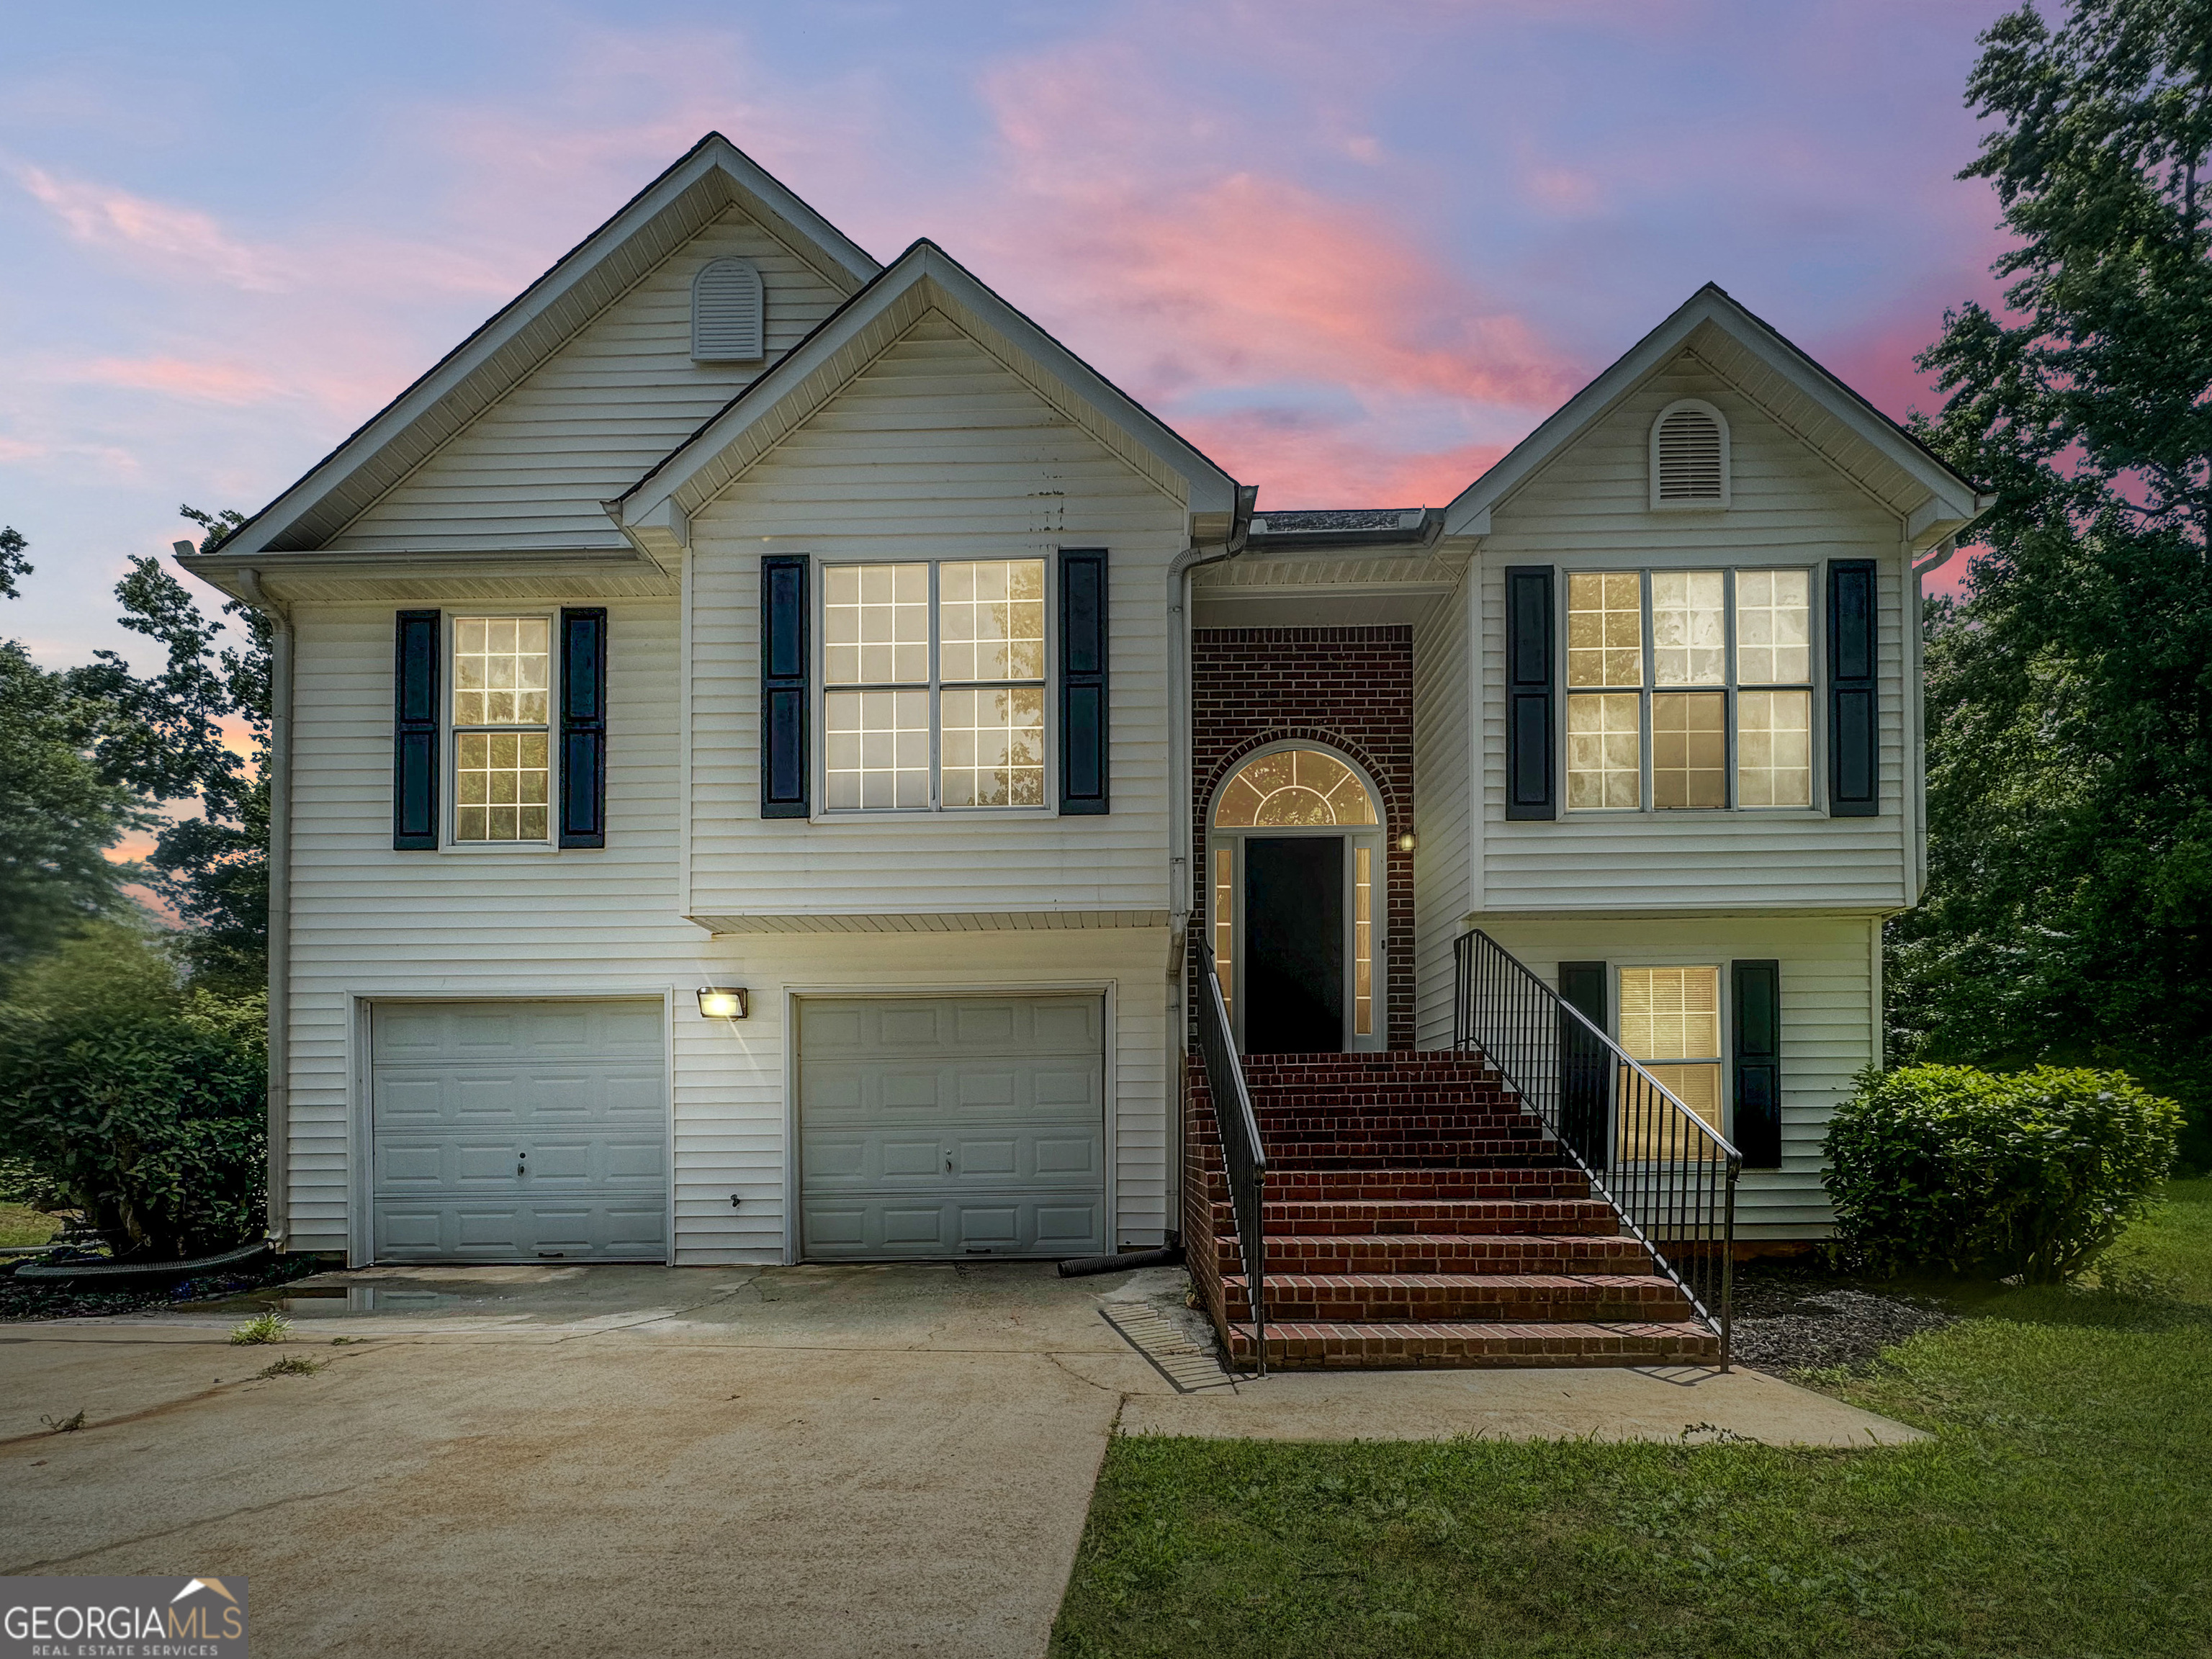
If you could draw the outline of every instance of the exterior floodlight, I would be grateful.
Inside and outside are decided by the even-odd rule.
[[[748,1017],[748,993],[745,988],[715,988],[702,987],[697,993],[698,1007],[702,1018],[734,1020]]]

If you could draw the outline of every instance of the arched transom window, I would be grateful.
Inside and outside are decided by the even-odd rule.
[[[1372,826],[1377,823],[1374,802],[1360,775],[1342,761],[1318,750],[1292,749],[1267,753],[1246,763],[1221,792],[1213,821],[1218,829],[1348,826]]]

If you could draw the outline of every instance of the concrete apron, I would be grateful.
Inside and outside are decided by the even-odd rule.
[[[965,1265],[820,1268],[548,1267],[391,1269],[324,1275],[271,1294],[173,1313],[0,1326],[0,1573],[240,1573],[251,1578],[258,1646],[277,1653],[460,1655],[1042,1653],[1072,1565],[1101,1457],[1113,1431],[1291,1439],[1512,1437],[1743,1438],[1832,1446],[1900,1443],[1916,1431],[1753,1372],[1614,1370],[1291,1374],[1189,1388],[1188,1364],[1163,1370],[1101,1315],[1109,1302],[1179,1313],[1179,1271],[1060,1281],[1047,1266]],[[231,1347],[228,1329],[273,1304],[295,1322],[283,1346]],[[327,1361],[314,1375],[255,1376],[276,1357]],[[54,1434],[41,1422],[83,1410],[83,1430]]]

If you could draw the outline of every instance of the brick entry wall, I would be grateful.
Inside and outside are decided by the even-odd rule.
[[[1395,838],[1413,823],[1413,643],[1410,626],[1373,627],[1198,629],[1194,631],[1194,847],[1201,850],[1195,916],[1202,928],[1211,901],[1206,817],[1216,791],[1245,757],[1269,743],[1303,739],[1340,750],[1360,762],[1382,788],[1386,821],[1384,929],[1389,944],[1384,1037],[1390,1050],[1414,1048],[1413,855],[1397,851]]]

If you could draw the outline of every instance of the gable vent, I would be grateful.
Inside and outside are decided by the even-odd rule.
[[[1682,401],[1664,409],[1652,428],[1650,505],[1655,508],[1727,506],[1730,496],[1728,433],[1724,417],[1711,404],[1698,401]]]
[[[758,270],[751,262],[736,258],[712,260],[701,269],[693,283],[692,358],[698,362],[756,362],[764,357],[763,288]]]

